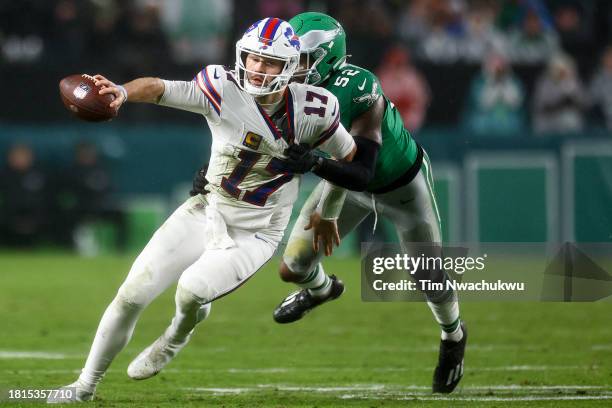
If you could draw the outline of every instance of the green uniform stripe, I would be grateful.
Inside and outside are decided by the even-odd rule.
[[[297,283],[301,284],[306,284],[314,280],[316,277],[318,273],[318,267],[317,267],[312,271],[302,280]]]
[[[447,325],[441,324],[440,325],[441,327],[444,332],[451,333],[455,331],[459,325],[460,323],[460,318],[458,318],[452,323]]]
[[[320,290],[324,288],[330,284],[331,284],[331,278],[330,280],[327,276],[323,284],[319,286],[314,288],[310,288],[311,291],[316,291]]]
[[[430,198],[432,201],[436,216],[439,227],[441,230],[441,219],[437,203],[434,192],[434,185],[429,158],[424,151],[422,169],[424,171],[429,194]]]

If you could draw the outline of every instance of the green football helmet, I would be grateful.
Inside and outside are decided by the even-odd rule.
[[[304,83],[315,85],[322,83],[330,77],[333,72],[343,65],[347,57],[346,52],[346,35],[343,28],[337,20],[325,14],[317,12],[306,12],[297,15],[288,21],[300,38],[302,59],[301,66],[293,76],[299,78],[304,76]]]

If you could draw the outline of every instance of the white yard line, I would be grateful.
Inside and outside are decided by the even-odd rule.
[[[32,351],[4,350],[0,350],[0,359],[39,359],[60,360],[71,359],[84,358],[84,355],[74,354],[69,354],[54,352]]]
[[[215,396],[258,393],[268,390],[273,390],[283,392],[296,392],[338,394],[338,398],[345,399],[378,400],[431,401],[464,401],[503,402],[526,401],[561,401],[612,400],[612,388],[599,386],[564,385],[556,386],[538,386],[498,385],[465,387],[453,396],[440,396],[432,395],[429,386],[420,386],[416,385],[399,387],[389,387],[381,385],[369,385],[338,387],[311,387],[289,386],[270,384],[260,384],[256,387],[218,388],[197,387],[193,388],[185,388],[185,391],[210,393]],[[552,391],[557,392],[561,390],[574,392],[581,389],[591,391],[595,395],[541,395]],[[489,395],[468,395],[491,391],[501,392],[506,395],[493,396]],[[353,392],[350,394],[342,394],[342,392]],[[507,395],[510,391],[514,395]]]
[[[234,374],[277,374],[301,372],[313,372],[317,373],[334,372],[400,372],[423,371],[431,371],[431,367],[304,367],[300,368],[288,367],[236,368],[226,368],[205,367],[201,368],[166,368],[162,373],[169,374],[219,372]],[[469,368],[475,372],[482,371],[547,371],[570,370],[597,370],[601,368],[600,366],[580,365],[550,366],[552,365],[514,365],[510,366],[503,366],[491,367],[485,366]],[[0,372],[25,374],[29,373],[50,374],[70,373],[79,371],[75,369],[23,369],[15,368],[0,370]],[[58,353],[46,353],[50,357],[28,357],[9,357],[12,358],[29,358],[66,359],[64,358],[76,359],[77,356],[66,357]],[[118,372],[124,370],[114,369],[110,369],[109,372]]]
[[[510,366],[486,367],[474,367],[473,369],[476,371],[537,371],[560,370],[569,370],[592,369],[598,369],[600,366],[576,365],[555,366],[545,365],[514,365]]]
[[[392,398],[390,399],[411,401],[466,401],[499,402],[533,401],[556,401],[579,400],[612,400],[612,395],[594,395],[592,396],[530,396],[508,397],[483,396],[481,397],[465,397],[457,396],[451,397],[423,396]],[[373,397],[363,396],[359,396],[347,394],[339,397],[343,399],[374,399],[378,400],[385,399],[389,399],[389,397],[371,396]]]
[[[203,387],[185,388],[186,391],[208,393],[215,395],[242,394],[249,394],[272,390],[283,392],[298,392],[336,394],[342,399],[380,400],[433,401],[483,401],[502,402],[525,401],[555,401],[578,400],[612,400],[612,387],[588,385],[530,386],[512,385],[464,386],[458,393],[452,396],[436,396],[431,394],[429,386],[412,385],[404,386],[393,386],[377,384],[364,385],[324,387],[309,387],[274,384],[259,384],[255,387],[225,387],[221,388]],[[546,393],[562,391],[575,392],[578,390],[590,390],[595,395],[540,395]],[[491,396],[468,395],[494,391],[507,395]],[[352,392],[352,394],[341,394],[344,392]],[[507,396],[511,392],[516,395]]]
[[[257,384],[257,387],[238,388],[240,389],[257,391],[258,390],[274,388],[273,389],[292,391],[308,391],[325,392],[355,390],[363,391],[382,390],[430,390],[432,386],[418,385],[400,385],[378,384],[359,384],[347,386],[333,386],[329,387],[319,386],[313,387],[282,384]],[[516,384],[506,385],[490,385],[468,386],[460,388],[463,390],[478,391],[501,390],[554,390],[563,389],[572,390],[587,389],[612,391],[612,386],[588,385],[558,385],[550,386],[546,385],[540,386],[525,386]],[[195,387],[185,389],[196,391],[210,391],[219,390],[219,388]],[[233,390],[237,388],[224,388],[228,390]]]

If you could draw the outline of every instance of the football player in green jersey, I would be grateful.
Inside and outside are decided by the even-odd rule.
[[[358,147],[353,163],[343,163],[319,157],[303,146],[293,145],[288,149],[289,165],[296,173],[310,171],[336,185],[353,190],[334,201],[319,203],[319,197],[330,184],[323,180],[308,198],[290,235],[280,268],[280,276],[285,281],[297,283],[302,289],[286,297],[274,311],[274,319],[281,324],[298,320],[315,307],[340,296],[344,290],[344,284],[333,275],[329,276],[324,272],[321,261],[323,254],[330,255],[334,244],[351,231],[372,212],[384,214],[393,222],[403,250],[410,254],[411,243],[441,243],[440,221],[434,194],[430,161],[427,155],[406,129],[398,111],[384,95],[376,76],[364,68],[347,63],[345,31],[336,20],[322,13],[308,12],[297,15],[289,21],[302,43],[303,72],[298,80],[326,88],[339,99],[341,123],[352,133]],[[460,321],[457,296],[452,290],[425,293],[430,308],[441,329],[441,339],[439,361],[434,373],[433,392],[449,393],[453,391],[463,376],[463,360],[467,336],[465,325]],[[445,279],[445,272],[439,272],[439,278]],[[319,250],[320,240],[324,246]]]

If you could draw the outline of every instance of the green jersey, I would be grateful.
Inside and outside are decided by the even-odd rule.
[[[403,121],[398,111],[390,101],[384,95],[377,77],[366,69],[350,64],[346,64],[331,75],[331,77],[321,85],[334,94],[339,101],[340,106],[341,122],[346,129],[350,131],[353,120],[368,110],[382,93],[385,100],[385,111],[381,128],[382,136],[382,142],[375,167],[375,173],[373,178],[367,186],[367,191],[373,191],[388,186],[408,172],[418,160],[418,153],[419,149],[415,141],[404,127]]]

